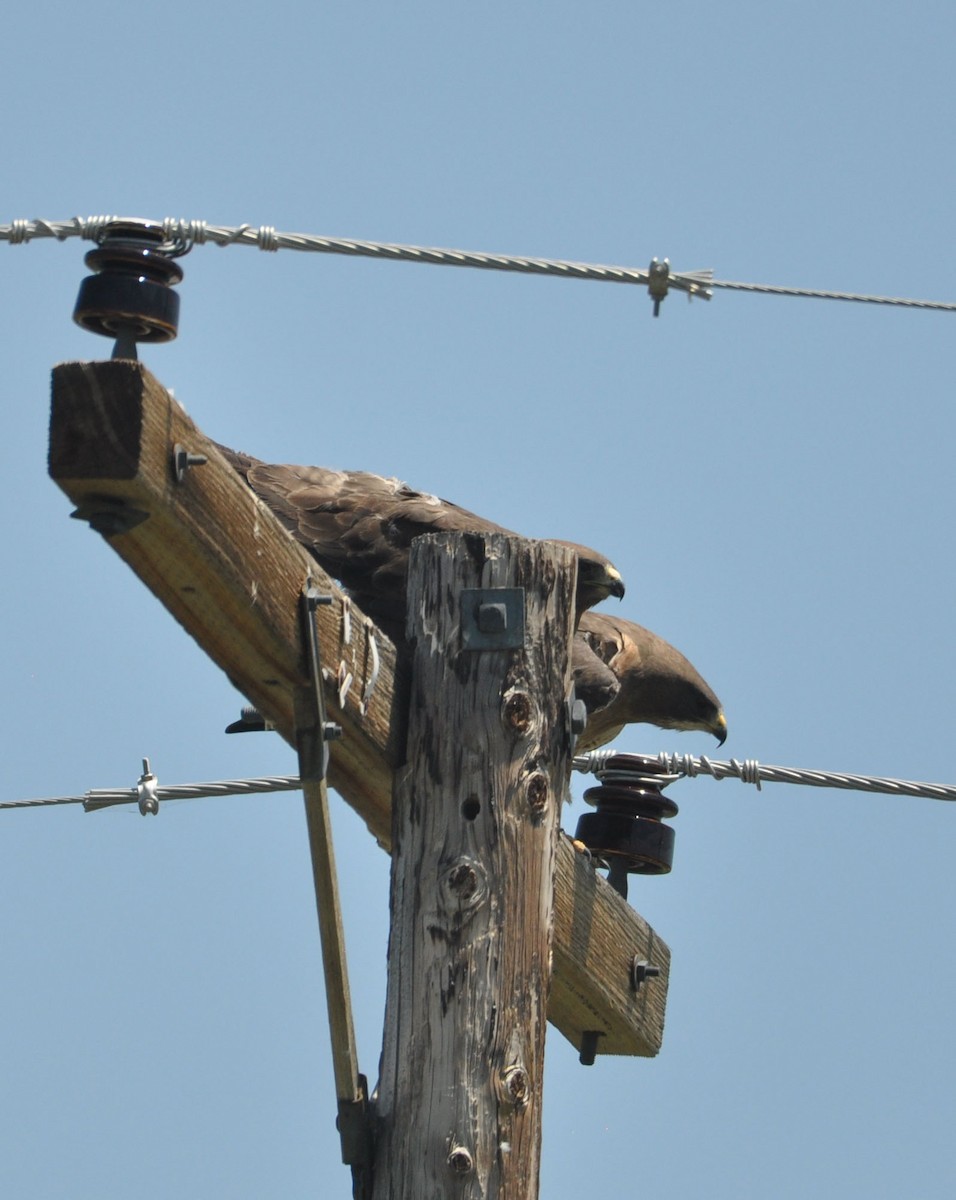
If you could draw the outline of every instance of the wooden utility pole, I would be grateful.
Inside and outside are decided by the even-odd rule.
[[[570,770],[569,649],[574,603],[574,559],[568,549],[503,536],[443,535],[423,537],[413,546],[409,580],[407,632],[414,642],[407,767],[398,777],[394,802],[390,948],[384,1048],[377,1106],[374,1200],[414,1200],[447,1195],[535,1200],[539,1168],[543,1057],[549,984],[554,864],[559,814]]]
[[[463,534],[465,553],[420,560],[413,578],[415,655],[411,701],[408,670],[389,641],[342,594],[246,486],[168,392],[137,362],[66,363],[54,369],[49,472],[86,520],[128,564],[288,743],[296,746],[298,698],[310,680],[298,612],[307,579],[333,600],[315,612],[329,717],[343,727],[343,737],[331,744],[329,782],[363,819],[384,849],[391,847],[393,782],[398,853],[393,908],[429,876],[436,886],[430,911],[419,910],[419,926],[393,928],[389,1015],[380,1096],[380,1160],[401,1156],[406,1169],[447,1181],[436,1193],[478,1197],[486,1183],[509,1197],[530,1196],[538,1172],[542,1012],[578,1048],[596,1043],[598,1054],[656,1055],[663,1039],[669,948],[562,834],[553,834],[567,773],[566,654],[572,572],[559,550],[508,538],[500,546]],[[468,618],[484,636],[515,629],[510,608],[492,596],[486,612],[468,608],[460,591],[466,586],[523,588],[530,633],[519,646],[462,651],[460,624]],[[428,977],[439,1045],[424,1046],[419,1035],[426,1013],[407,1004],[418,968]],[[659,969],[659,976],[635,990],[632,966],[636,958]],[[415,1128],[399,1131],[398,1118],[406,1103],[417,1103]],[[444,1084],[416,1075],[426,1049]],[[520,953],[503,947],[506,922],[522,931]],[[554,915],[550,996],[547,989],[552,870]],[[396,1194],[430,1200],[437,1190],[424,1186]],[[430,1094],[445,1125],[425,1120]],[[508,1175],[503,1157],[521,1165]]]

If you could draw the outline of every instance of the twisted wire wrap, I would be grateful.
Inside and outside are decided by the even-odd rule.
[[[717,780],[730,777],[755,786],[760,790],[762,782],[778,782],[809,786],[952,801],[956,799],[956,786],[835,772],[767,765],[760,764],[756,759],[717,761],[705,757],[661,753],[655,757],[663,771],[675,776],[695,777],[699,775],[708,775]],[[609,759],[623,752],[610,749],[600,749],[573,759],[574,770],[600,775]]]

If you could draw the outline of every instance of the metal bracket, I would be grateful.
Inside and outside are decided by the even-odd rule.
[[[107,538],[130,531],[149,517],[149,512],[136,508],[124,498],[110,495],[93,495],[84,499],[76,509],[69,514],[71,518],[88,522],[92,529]]]
[[[268,720],[252,705],[246,705],[241,708],[239,719],[229,724],[223,731],[227,734],[252,732],[275,731],[276,725]]]
[[[577,697],[573,682],[566,703],[571,755],[574,756],[577,740],[585,732],[588,719],[587,707],[584,701]]]
[[[371,1147],[370,1143],[371,1127],[369,1112],[368,1089],[367,1080],[364,1074],[358,1074],[359,1090],[358,1098],[354,1100],[338,1099],[336,1125],[340,1138],[343,1163],[352,1167],[354,1176],[356,1169],[368,1170],[371,1160]]]
[[[461,591],[461,619],[462,649],[469,650],[504,649],[523,647],[525,635],[525,594],[522,588],[468,588]]]
[[[302,641],[309,677],[308,685],[298,689],[295,701],[296,742],[300,779],[304,794],[323,961],[340,1136],[343,1161],[352,1168],[353,1194],[364,1199],[370,1194],[371,1155],[371,1124],[368,1112],[367,1082],[357,1067],[357,1051],[351,1007],[344,937],[332,842],[332,833],[325,778],[328,764],[328,741],[342,735],[341,727],[327,720],[318,641],[314,616],[318,606],[332,603],[332,596],[321,594],[308,580],[301,596],[299,607]]]
[[[328,742],[342,736],[341,726],[327,720],[318,641],[315,627],[314,614],[318,606],[332,604],[332,596],[321,593],[308,582],[300,598],[300,620],[309,676],[308,705],[313,721],[297,721],[296,740],[299,759],[300,777],[303,781],[316,782],[324,780],[327,772],[329,753]]]

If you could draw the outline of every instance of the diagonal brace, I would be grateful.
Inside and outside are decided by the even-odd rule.
[[[331,602],[331,597],[320,594],[308,580],[300,598],[300,622],[309,680],[307,685],[298,689],[295,699],[296,743],[304,798],[321,941],[334,1074],[343,1161],[352,1166],[357,1195],[370,1160],[369,1128],[366,1079],[358,1070],[357,1051],[351,1007],[343,928],[334,859],[326,777],[328,761],[328,740],[341,735],[341,728],[326,719],[319,649],[314,617],[318,605]]]

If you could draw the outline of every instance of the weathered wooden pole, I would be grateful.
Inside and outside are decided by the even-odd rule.
[[[414,642],[407,766],[397,777],[394,795],[390,946],[384,1044],[376,1109],[374,1200],[426,1200],[444,1196],[530,1200],[537,1196],[541,1132],[542,1074],[550,967],[554,870],[559,814],[571,764],[567,700],[575,573],[572,553],[555,545],[496,535],[442,534],[422,538],[413,545],[408,594],[408,634]]]

